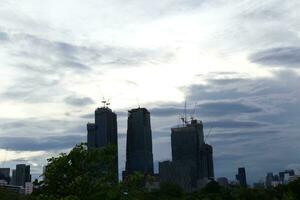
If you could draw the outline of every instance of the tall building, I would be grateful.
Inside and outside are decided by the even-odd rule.
[[[172,133],[171,132],[172,157],[173,161],[167,164],[163,162],[159,164],[161,165],[160,169],[163,169],[169,166],[170,170],[164,170],[160,171],[160,177],[162,182],[169,182],[174,183],[182,187],[185,191],[189,191],[189,187],[193,190],[203,186],[210,180],[214,178],[213,154],[213,150],[212,146],[205,143],[204,138],[203,129],[203,125],[202,121],[194,120],[194,118],[191,122],[187,122],[182,126],[177,127],[171,129]],[[192,173],[179,173],[183,166],[190,169],[189,170]],[[187,188],[187,184],[180,180],[190,181]],[[165,177],[171,177],[173,176],[177,176],[176,179],[172,178],[168,179]],[[171,168],[179,168],[175,170],[171,170]],[[168,173],[167,175],[164,173]]]
[[[105,106],[104,107],[98,108],[95,111],[95,122],[93,123],[88,123],[87,126],[87,143],[88,149],[96,148],[100,148],[110,144],[114,145],[116,147],[115,162],[115,170],[117,180],[118,178],[118,145],[117,124],[117,115],[109,108]]]
[[[0,180],[4,180],[8,183],[10,183],[10,168],[0,168]]]
[[[212,146],[204,143],[203,125],[202,121],[192,120],[191,123],[186,123],[185,126],[181,127],[172,128],[171,138],[172,152],[172,157],[173,161],[186,162],[188,161],[192,163],[196,166],[196,179],[210,178],[214,178],[213,157],[213,151]]]
[[[242,168],[238,168],[238,175],[237,173],[236,178],[240,185],[241,186],[246,188],[247,186],[246,175],[246,171],[244,167]]]
[[[153,168],[153,164],[152,141],[152,135],[151,128],[150,115],[149,111],[145,108],[138,108],[128,111],[128,126],[127,133],[126,156],[126,163],[125,172],[123,172],[123,179],[128,174],[135,172],[139,172],[143,174],[154,174]]]
[[[267,188],[268,188],[272,187],[272,183],[274,179],[274,176],[272,172],[271,172],[267,173],[267,174],[265,183]]]
[[[12,185],[16,185],[16,169],[13,169],[12,172],[12,178],[10,184]]]
[[[19,164],[17,165],[16,166],[15,176],[16,181],[15,185],[20,186],[26,187],[25,186],[25,182],[31,182],[30,167],[31,166],[23,164]]]

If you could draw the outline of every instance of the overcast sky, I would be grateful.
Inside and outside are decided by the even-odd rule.
[[[90,0],[0,0],[0,166],[12,167],[17,163],[31,163],[33,173],[39,174],[48,157],[67,151],[77,143],[86,140],[86,122],[93,122],[93,113],[96,107],[101,106],[102,97],[110,99],[112,109],[118,113],[120,171],[124,168],[127,110],[140,105],[149,109],[152,117],[153,144],[155,165],[160,161],[171,158],[170,135],[170,128],[178,124],[179,115],[183,113],[184,101],[187,98],[188,114],[203,120],[206,134],[211,130],[211,135],[205,140],[214,146],[214,155],[215,173],[217,177],[226,176],[233,179],[238,167],[246,167],[248,179],[254,181],[263,178],[267,172],[276,172],[289,168],[300,169],[300,122],[300,2],[296,0],[283,1],[275,0],[260,1],[256,0],[172,0],[149,1],[143,0],[112,0],[108,1]]]

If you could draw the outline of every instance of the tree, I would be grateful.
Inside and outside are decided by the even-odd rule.
[[[67,200],[72,199],[77,200],[83,200],[106,199],[110,200],[119,199],[120,193],[118,182],[115,177],[114,167],[115,161],[116,149],[113,145],[107,147],[88,150],[86,144],[76,145],[68,154],[63,153],[56,157],[48,158],[48,164],[44,173],[44,181],[38,183],[39,189],[32,194],[32,199],[58,199]]]
[[[4,188],[0,188],[0,199],[3,200],[26,200],[26,196],[19,194],[15,192],[8,191],[8,190]]]

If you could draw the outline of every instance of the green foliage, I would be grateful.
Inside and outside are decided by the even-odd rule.
[[[0,200],[23,200],[27,199],[32,200],[300,200],[300,180],[292,182],[287,185],[281,185],[275,188],[267,189],[262,188],[256,189],[237,187],[230,187],[226,188],[219,185],[214,180],[208,184],[201,190],[190,193],[184,193],[182,189],[176,185],[164,183],[160,184],[160,189],[150,191],[145,188],[145,183],[155,181],[154,177],[147,176],[137,173],[131,175],[123,182],[119,183],[116,179],[114,169],[116,150],[115,146],[109,146],[99,149],[87,150],[86,144],[81,144],[76,146],[67,154],[61,154],[55,158],[50,158],[44,174],[45,179],[41,182],[35,182],[35,185],[39,187],[29,198],[15,194],[4,192],[0,190]]]
[[[119,196],[118,191],[118,183],[115,176],[114,170],[114,163],[116,152],[116,148],[113,146],[109,146],[104,148],[98,149],[87,150],[86,144],[81,144],[76,146],[67,154],[62,153],[57,157],[48,159],[48,163],[44,175],[44,181],[37,184],[40,188],[33,193],[32,198],[35,199],[59,199],[64,200],[71,199],[77,200],[85,199],[83,200],[106,199],[118,199]]]
[[[13,192],[7,190],[3,188],[0,188],[0,200],[25,200],[27,199],[26,196]]]

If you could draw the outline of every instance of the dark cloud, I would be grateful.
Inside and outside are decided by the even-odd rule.
[[[245,103],[236,102],[232,101],[233,102],[229,102],[223,101],[225,102],[212,102],[208,103],[200,104],[198,110],[199,108],[199,113],[209,116],[227,115],[234,114],[238,114],[249,113],[247,114],[253,113],[257,113],[262,111],[262,109],[257,106],[252,105],[248,105]]]
[[[288,67],[295,68],[300,67],[300,48],[298,47],[281,47],[279,48],[273,48],[265,50],[252,54],[249,58],[251,62],[258,63],[267,66],[271,67],[273,66]]]
[[[17,57],[22,60],[22,64],[18,65],[20,67],[28,70],[29,69],[36,72],[61,74],[65,74],[66,71],[84,72],[88,72],[91,68],[95,68],[100,66],[105,69],[108,65],[116,67],[128,66],[138,66],[142,64],[162,62],[173,58],[173,52],[160,49],[147,49],[131,48],[119,46],[112,46],[103,44],[92,46],[87,46],[58,41],[53,41],[27,34],[11,35],[14,39],[14,45],[18,47],[12,50],[11,55]],[[41,62],[43,66],[36,65],[32,65],[33,60],[36,64],[37,61]],[[37,51],[32,51],[33,47]]]
[[[205,126],[216,128],[220,128],[224,129],[229,128],[239,129],[246,128],[259,128],[263,126],[264,126],[268,125],[260,122],[250,121],[238,121],[232,120],[226,119],[228,120],[220,121],[211,121],[205,122]]]
[[[253,113],[257,113],[262,111],[262,109],[257,106],[251,105],[247,105],[247,104],[234,101],[219,101],[215,102],[201,103],[194,108],[192,109],[189,108],[185,110],[189,114],[193,113],[197,111],[198,112],[202,115],[211,116],[230,115],[234,114]],[[150,109],[152,116],[164,117],[169,116],[181,115],[186,112],[185,111],[182,105],[177,105],[177,107],[168,107],[168,105],[162,105],[159,107]]]
[[[224,85],[239,83],[243,82],[244,80],[246,81],[248,81],[242,78],[221,78],[219,79],[210,79],[209,82],[213,84],[223,85],[226,84]]]
[[[105,69],[113,67],[124,67],[139,66],[143,64],[162,62],[173,58],[173,51],[154,49],[145,49],[106,45],[102,44],[91,46],[80,45],[66,42],[54,41],[28,34],[13,34],[9,35],[1,32],[1,38],[4,39],[8,37],[11,38],[6,53],[13,57],[17,61],[14,65],[22,76],[15,80],[13,84],[8,87],[1,95],[2,98],[12,100],[26,101],[28,103],[47,102],[51,102],[53,98],[62,97],[67,92],[61,83],[65,77],[74,74],[83,74],[87,75],[92,70],[101,76],[100,68]]]
[[[94,118],[94,114],[93,113],[91,114],[85,114],[80,116],[81,118],[88,119],[93,119]]]
[[[88,123],[84,120],[80,120],[72,119],[74,120],[58,119],[44,119],[46,118],[41,119],[37,118],[15,119],[9,119],[1,118],[0,127],[0,136],[8,136],[13,135],[17,137],[22,136],[31,136],[42,137],[58,135],[77,135],[75,134],[81,135],[86,133],[86,128],[85,124]]]
[[[149,110],[151,114],[151,116],[160,117],[172,116],[173,114],[173,116],[178,115],[184,113],[184,109],[183,108],[169,107],[167,106],[169,105],[161,105],[160,107],[152,108]],[[188,111],[190,111],[189,109]]]
[[[18,100],[23,102],[32,103],[49,102],[58,95],[61,94],[61,95],[65,93],[63,89],[59,86],[60,82],[60,80],[55,77],[45,77],[41,76],[41,77],[29,75],[29,76],[24,77],[17,80],[3,92],[0,95],[1,98],[7,100]]]
[[[0,148],[18,151],[39,151],[58,150],[71,148],[78,144],[82,142],[86,142],[86,136],[78,135],[66,135],[62,136],[42,137],[0,137]]]
[[[73,96],[69,96],[64,99],[65,103],[66,103],[73,106],[84,106],[96,103],[90,98],[88,97],[80,97],[72,95]]]

